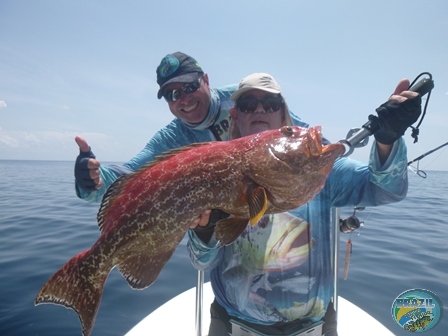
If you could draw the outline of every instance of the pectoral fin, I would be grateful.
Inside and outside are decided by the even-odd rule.
[[[215,234],[215,238],[221,242],[221,246],[227,245],[231,243],[239,237],[243,232],[247,226],[248,222],[248,219],[236,218],[228,218],[220,220],[216,223]]]
[[[248,196],[247,198],[249,206],[250,216],[250,225],[253,226],[259,221],[264,214],[267,208],[267,196],[264,187],[258,187],[248,192]]]

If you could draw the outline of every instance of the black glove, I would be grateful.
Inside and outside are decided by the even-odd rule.
[[[392,144],[400,137],[404,134],[407,128],[417,121],[421,113],[421,98],[420,95],[412,99],[408,99],[401,103],[392,100],[385,103],[375,110],[379,116],[370,115],[368,120],[378,122],[380,128],[374,134],[375,139],[380,143],[385,144]]]
[[[231,215],[221,210],[215,209],[214,208],[211,212],[208,224],[206,226],[202,227],[198,225],[195,229],[193,229],[198,237],[199,238],[206,243],[208,243],[214,231],[217,222],[222,219],[228,218]]]
[[[89,148],[89,152],[83,152],[81,151],[76,160],[74,170],[75,180],[79,187],[87,191],[96,191],[94,180],[90,177],[90,173],[88,167],[88,160],[91,158],[95,159],[96,158],[92,151]]]

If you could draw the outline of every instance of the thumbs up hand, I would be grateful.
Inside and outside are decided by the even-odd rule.
[[[96,158],[86,140],[80,136],[76,136],[75,140],[79,147],[80,153],[77,158],[75,162],[74,172],[75,180],[79,187],[87,191],[94,191],[98,189],[102,186],[102,180],[100,176],[100,162]]]

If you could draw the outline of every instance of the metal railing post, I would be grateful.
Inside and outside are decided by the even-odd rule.
[[[331,222],[332,220],[333,234],[333,268],[334,284],[334,288],[333,303],[336,314],[336,319],[338,312],[338,274],[339,264],[338,260],[339,252],[339,235],[340,231],[339,227],[340,217],[340,213],[339,208],[332,208],[332,217]]]
[[[198,276],[196,290],[196,305],[195,326],[196,331],[195,335],[198,336],[202,336],[202,320],[203,298],[203,291],[204,275],[204,271],[198,270]]]

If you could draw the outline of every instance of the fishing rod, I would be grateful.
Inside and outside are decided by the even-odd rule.
[[[445,143],[429,151],[410,161],[407,164],[414,173],[423,178],[426,178],[427,176],[426,172],[423,172],[425,171],[419,169],[419,164],[421,159],[422,159],[428,155],[448,145],[448,142]],[[415,162],[417,162],[417,167],[412,167],[411,164]]]

